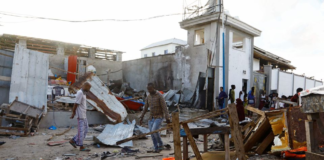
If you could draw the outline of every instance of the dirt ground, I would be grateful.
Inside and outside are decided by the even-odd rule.
[[[77,149],[73,148],[69,143],[65,143],[61,145],[57,146],[47,146],[47,139],[51,137],[51,135],[57,133],[61,133],[68,128],[60,128],[54,131],[46,129],[40,129],[37,135],[33,136],[25,137],[20,137],[16,139],[10,139],[9,136],[0,136],[0,142],[5,141],[6,143],[0,147],[0,159],[3,160],[9,159],[7,160],[53,160],[57,159],[58,160],[63,159],[69,157],[70,160],[87,160],[89,159],[100,160],[100,157],[94,158],[90,156],[96,153],[100,154],[106,151],[115,152],[120,152],[122,148],[118,147],[110,147],[102,145],[101,144],[99,149],[94,143],[94,141],[87,141],[83,142],[92,150],[89,152],[81,152]],[[153,146],[150,136],[148,139],[141,140],[137,140],[133,141],[134,147],[133,145],[132,149],[139,149],[140,153],[135,154],[137,155],[150,154],[145,152]],[[161,160],[166,157],[171,157],[174,155],[170,155],[173,151],[172,134],[167,134],[167,136],[162,138],[164,144],[169,144],[172,146],[172,150],[165,150],[161,151],[162,156],[151,158],[140,158],[146,160]],[[76,134],[77,130],[76,128],[72,128],[69,132],[61,136],[56,137],[51,141],[64,141],[66,136],[71,137]],[[108,160],[134,160],[135,156],[118,155],[118,156],[105,158]],[[97,135],[101,133],[90,129],[88,135]],[[203,142],[197,142],[198,148],[203,151]],[[189,156],[194,154],[193,153],[189,145]],[[62,156],[65,154],[76,154],[76,156]],[[216,135],[212,135],[208,138],[211,139],[216,138]],[[202,137],[198,138],[202,140]]]

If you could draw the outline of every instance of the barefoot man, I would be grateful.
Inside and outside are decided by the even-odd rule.
[[[169,122],[170,124],[170,119],[166,103],[163,97],[159,92],[155,90],[153,83],[148,83],[147,88],[149,94],[146,99],[144,109],[141,116],[140,117],[140,125],[142,124],[143,118],[149,107],[150,109],[150,115],[148,124],[150,131],[151,132],[160,129],[163,119],[164,116],[168,124]],[[153,133],[151,136],[153,142],[155,153],[156,153],[160,152],[163,148],[163,143],[162,141],[159,133]]]
[[[69,143],[75,148],[77,148],[77,146],[80,146],[80,151],[90,151],[90,149],[86,148],[83,146],[83,142],[85,138],[88,131],[88,122],[86,116],[86,93],[90,91],[91,85],[91,84],[87,82],[81,87],[83,88],[79,90],[76,95],[76,101],[73,107],[72,116],[69,118],[73,119],[76,114],[78,116],[77,121],[78,119],[78,131],[75,137],[70,140]]]

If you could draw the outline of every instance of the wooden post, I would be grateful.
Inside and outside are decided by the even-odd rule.
[[[236,151],[236,155],[238,159],[239,160],[246,160],[244,146],[242,138],[242,135],[239,126],[239,122],[237,110],[235,104],[229,104],[228,107],[230,123],[232,139],[234,140],[234,143]]]
[[[225,146],[224,144],[225,150],[225,160],[230,160],[230,145],[229,134],[225,134],[224,136]]]
[[[204,141],[204,152],[207,152],[208,150],[208,145],[207,134],[205,134],[203,135]]]
[[[315,140],[314,129],[314,122],[309,120],[305,120],[305,127],[306,133],[307,147],[307,151],[310,152],[316,152],[317,145],[316,147],[316,145],[317,141]]]
[[[173,112],[172,114],[172,118],[173,134],[174,148],[175,160],[182,160],[181,149],[180,131],[179,117],[179,113],[177,112]]]
[[[197,160],[203,160],[201,156],[197,146],[194,139],[193,138],[189,128],[187,124],[188,123],[184,123],[182,124],[188,138],[193,151],[195,155]]]
[[[184,160],[188,160],[188,147],[187,138],[185,135],[183,138],[183,158]]]

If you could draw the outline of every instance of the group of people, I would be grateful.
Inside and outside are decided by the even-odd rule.
[[[146,99],[144,109],[139,119],[140,126],[142,124],[144,117],[149,108],[150,115],[148,121],[148,126],[151,132],[160,129],[164,118],[166,119],[166,123],[170,123],[170,117],[168,111],[167,106],[162,94],[156,90],[153,83],[149,83],[147,86],[147,90],[149,94]],[[78,127],[78,131],[76,135],[68,142],[75,148],[80,147],[80,151],[90,151],[89,148],[84,147],[83,142],[85,138],[88,131],[88,123],[86,115],[86,94],[90,91],[91,87],[90,83],[86,82],[82,87],[76,94],[76,101],[73,108],[71,118],[72,119],[77,115]],[[162,140],[158,132],[151,135],[154,147],[154,152],[156,153],[160,152],[164,148]]]
[[[246,89],[247,88],[243,87],[239,94],[239,98],[235,99],[235,91],[236,87],[235,85],[231,85],[231,89],[229,91],[229,96],[223,89],[223,87],[220,87],[220,92],[218,98],[217,96],[219,109],[223,109],[225,108],[225,104],[224,103],[227,98],[230,103],[231,104],[236,102],[237,107],[238,106],[242,106],[243,107],[238,107],[238,109],[243,108],[248,105],[253,106],[251,107],[257,108],[264,111],[267,110],[271,110],[288,107],[290,105],[281,102],[277,103],[275,102],[278,98],[278,93],[274,92],[267,96],[263,90],[261,90],[259,106],[256,106],[255,88],[253,86],[251,89],[247,94]],[[289,98],[291,102],[295,102],[298,103],[299,101],[298,94],[303,90],[302,88],[298,88],[295,95],[291,97],[281,96],[281,99],[285,100],[289,100]],[[246,114],[248,117],[252,117],[253,112],[248,111],[244,111],[244,109],[242,109],[244,113],[242,114]],[[239,115],[240,117],[240,112]]]

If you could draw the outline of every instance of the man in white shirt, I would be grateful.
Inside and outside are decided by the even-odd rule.
[[[86,108],[87,110],[86,103],[86,93],[90,91],[91,85],[91,84],[87,82],[83,84],[82,89],[79,90],[76,94],[76,101],[73,107],[71,119],[73,119],[76,114],[78,116],[77,121],[78,119],[78,132],[75,137],[70,140],[69,143],[75,148],[77,148],[77,146],[80,146],[80,151],[90,151],[90,149],[86,148],[83,146],[83,142],[85,138],[88,131],[88,122],[86,116]]]

